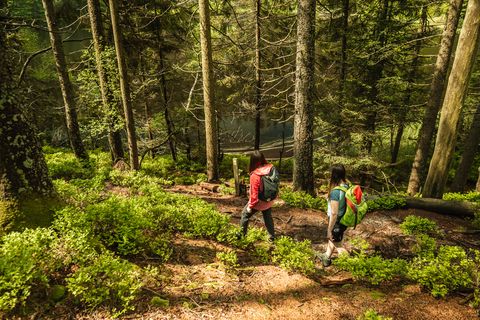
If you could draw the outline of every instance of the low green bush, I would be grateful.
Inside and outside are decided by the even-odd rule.
[[[318,210],[322,210],[325,211],[327,207],[327,200],[322,197],[314,197],[304,192],[294,191],[289,188],[282,188],[280,194],[281,199],[285,201],[285,203],[293,207],[304,208],[310,208]]]
[[[443,297],[450,292],[460,288],[471,288],[473,284],[471,272],[473,267],[473,260],[469,259],[464,249],[456,246],[440,246],[438,253],[435,257],[417,256],[408,267],[408,277],[430,290],[433,296],[438,297]]]
[[[390,317],[386,317],[379,314],[373,309],[367,309],[362,315],[357,318],[357,320],[392,320],[394,319]]]
[[[279,264],[282,267],[288,270],[297,271],[304,274],[311,274],[315,272],[314,256],[314,252],[311,246],[311,242],[307,240],[300,242],[288,237],[282,236],[275,241],[275,247],[272,253],[272,261]]]
[[[232,250],[228,251],[217,252],[216,257],[217,260],[222,263],[225,267],[230,268],[234,268],[239,266],[238,261],[238,257],[236,252]]]
[[[73,153],[61,152],[57,152],[50,154],[46,154],[45,157],[50,175],[52,179],[56,179],[60,178],[68,180],[76,178],[87,179],[93,177],[95,173],[94,170],[94,165],[90,162],[83,162],[76,158]]]
[[[1,238],[0,249],[0,310],[7,312],[12,310],[19,305],[25,305],[32,292],[39,291],[48,287],[51,274],[61,267],[61,263],[55,258],[54,251],[55,241],[57,237],[55,233],[50,229],[39,228],[37,229],[27,229],[21,233],[17,232],[13,232]]]
[[[391,210],[400,208],[404,208],[406,205],[406,198],[400,195],[385,195],[374,199],[371,199],[367,200],[368,210],[368,212],[370,212],[382,210]]]
[[[443,200],[454,201],[467,201],[480,203],[480,192],[472,191],[471,192],[465,193],[444,193],[443,196]]]
[[[427,218],[424,218],[412,215],[408,215],[400,225],[400,229],[407,235],[418,234],[438,234],[439,230],[437,224],[433,221]]]
[[[100,255],[88,265],[81,267],[72,275],[66,279],[68,291],[74,296],[79,298],[87,307],[94,308],[102,304],[112,306],[113,316],[117,317],[134,308],[133,302],[142,287],[141,274],[140,270],[133,264],[127,261],[118,258],[109,253],[105,253]]]
[[[400,259],[385,259],[378,255],[368,256],[363,253],[355,256],[341,255],[337,259],[333,261],[334,265],[343,270],[350,272],[355,279],[366,281],[374,285],[378,285],[382,282],[391,280],[396,277],[401,277],[405,274],[404,271],[407,265],[407,261]]]
[[[420,234],[416,235],[416,244],[413,246],[412,251],[419,256],[424,257],[429,257],[433,258],[435,254],[437,248],[437,244],[435,239],[425,234]]]

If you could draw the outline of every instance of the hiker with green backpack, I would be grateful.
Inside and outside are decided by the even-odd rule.
[[[364,199],[360,186],[356,185],[351,185],[346,178],[346,172],[345,167],[341,164],[334,164],[331,169],[331,173],[328,196],[328,206],[327,213],[329,220],[327,230],[327,238],[328,240],[326,252],[318,256],[325,268],[331,264],[331,257],[335,249],[338,254],[348,253],[343,247],[343,239],[344,233],[349,226],[355,228],[357,224],[361,222],[367,211],[367,205]]]
[[[249,173],[250,171],[250,193],[248,202],[242,211],[241,222],[241,232],[240,237],[246,235],[250,218],[258,211],[262,211],[264,221],[269,237],[269,241],[273,242],[275,238],[274,224],[271,211],[274,199],[278,196],[279,186],[279,174],[276,168],[271,164],[267,162],[263,154],[259,150],[255,150],[250,156]]]

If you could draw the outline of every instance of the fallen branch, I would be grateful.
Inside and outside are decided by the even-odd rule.
[[[146,148],[143,152],[140,160],[139,167],[140,169],[142,164],[142,163],[147,153],[155,149],[156,149],[165,144],[169,141],[171,137],[174,133],[173,132],[169,134],[166,139],[159,144],[155,145],[156,146]]]
[[[469,202],[465,201],[450,201],[438,199],[430,198],[420,198],[406,197],[406,207],[409,208],[420,209],[450,215],[462,217],[474,217],[475,213],[480,209],[480,206],[474,203]]]
[[[215,193],[219,191],[220,185],[216,184],[209,183],[207,182],[201,182],[200,185],[201,188]]]

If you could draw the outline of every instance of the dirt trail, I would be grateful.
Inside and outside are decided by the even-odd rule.
[[[355,319],[367,309],[372,308],[381,314],[396,319],[477,319],[476,311],[466,304],[462,295],[455,295],[442,299],[436,299],[416,285],[396,282],[373,286],[358,282],[328,287],[321,285],[322,279],[342,279],[350,276],[331,267],[324,270],[320,265],[317,278],[310,278],[286,271],[274,265],[256,265],[240,252],[240,269],[234,272],[227,271],[215,261],[215,252],[222,249],[222,245],[211,241],[187,239],[176,239],[173,262],[165,265],[163,271],[166,276],[164,286],[158,289],[170,302],[170,307],[164,310],[148,306],[148,302],[141,303],[131,318],[136,319],[330,319]],[[415,213],[436,220],[442,228],[448,230],[443,241],[451,244],[466,241],[478,247],[478,237],[451,231],[466,227],[468,223],[456,218],[446,217],[429,212],[410,210],[400,210],[386,213],[378,212],[369,215],[356,230],[349,230],[346,235],[350,238],[358,236],[368,239],[372,246],[386,256],[407,255],[406,248],[412,240],[402,234],[398,226],[406,215]],[[323,250],[327,219],[324,212],[292,208],[281,204],[273,210],[277,233],[291,236],[299,240],[310,239],[316,250]],[[239,223],[241,209],[247,200],[205,191],[196,186],[178,186],[169,191],[200,197],[213,204],[222,212],[231,216],[233,223]],[[261,214],[252,223],[263,228]]]

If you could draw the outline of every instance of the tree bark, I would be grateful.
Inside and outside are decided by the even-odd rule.
[[[163,53],[160,45],[159,47],[159,51],[161,75],[161,83],[163,96],[164,110],[164,117],[166,125],[167,130],[167,134],[169,137],[169,146],[172,158],[176,163],[177,159],[175,143],[173,135],[174,130],[168,107],[168,97],[166,80],[165,75],[166,70],[165,70]]]
[[[295,85],[295,105],[294,128],[294,165],[293,180],[294,190],[300,190],[314,195],[313,153],[313,121],[314,81],[315,23],[316,4],[315,0],[298,0],[297,27],[297,39],[296,62]]]
[[[256,13],[255,36],[255,69],[256,87],[255,100],[255,136],[254,149],[259,151],[260,145],[260,137],[261,115],[261,93],[262,87],[260,63],[261,63],[260,40],[260,24],[261,4],[261,0],[256,0]]]
[[[130,159],[130,167],[134,170],[139,170],[139,161],[134,119],[133,110],[130,97],[130,92],[128,72],[124,55],[123,42],[121,30],[119,24],[119,15],[116,0],[109,0],[109,4],[111,17],[112,26],[118,67],[120,83],[120,88],[125,117],[125,121],[127,132],[128,144]]]
[[[473,217],[476,211],[479,210],[479,206],[474,203],[469,202],[465,201],[448,201],[439,199],[431,198],[426,198],[406,197],[406,208],[420,209],[445,214],[463,217]]]
[[[45,13],[46,22],[47,22],[54,59],[64,102],[67,130],[71,146],[77,158],[84,160],[88,160],[88,155],[86,151],[80,135],[73,89],[69,76],[61,37],[56,22],[53,3],[53,0],[42,0]]]
[[[367,82],[370,86],[369,99],[371,104],[369,107],[372,109],[367,112],[366,118],[364,126],[366,133],[364,137],[364,142],[363,149],[367,154],[371,154],[373,143],[373,138],[376,129],[377,107],[377,98],[378,92],[377,85],[382,76],[385,62],[383,58],[368,69]],[[374,37],[378,42],[380,47],[384,47],[387,41],[386,32],[386,26],[388,25],[388,21],[390,6],[390,0],[383,0],[383,3],[375,31]]]
[[[206,149],[207,167],[207,177],[208,181],[218,180],[218,156],[217,143],[218,139],[217,134],[216,111],[214,103],[214,90],[212,55],[210,22],[209,1],[207,0],[199,0],[200,30],[200,35],[202,58],[202,66],[203,88],[204,104],[205,126]]]
[[[460,163],[458,167],[453,181],[451,187],[451,191],[456,192],[461,192],[465,191],[465,185],[467,181],[468,175],[474,161],[475,156],[478,150],[478,146],[480,142],[480,103],[477,107],[475,115],[474,115],[469,134],[464,144],[463,152]]]
[[[340,93],[343,99],[344,95],[347,67],[347,43],[348,23],[349,13],[350,9],[349,0],[342,0],[342,8],[343,12],[342,23],[342,34],[341,39],[342,47],[341,58],[340,81]]]
[[[478,169],[478,177],[476,185],[476,191],[479,192],[480,192],[480,166]]]
[[[49,176],[47,167],[36,132],[23,113],[16,98],[17,93],[13,87],[13,63],[14,59],[10,54],[9,49],[13,47],[7,43],[8,36],[5,32],[5,28],[0,28],[0,149],[0,233],[7,231],[15,219],[25,217],[12,215],[12,210],[21,205],[23,200],[30,200],[36,198],[51,197],[54,193],[53,185]],[[37,211],[28,212],[28,214],[36,217],[42,213]],[[0,0],[0,9],[4,8],[4,3]],[[48,211],[44,213],[51,216]]]
[[[423,195],[427,197],[441,198],[442,197],[447,178],[449,165],[454,151],[457,127],[461,110],[466,93],[472,69],[475,61],[480,35],[480,0],[469,0],[465,17],[459,39],[456,55],[453,64],[448,83],[442,108],[441,114],[435,147],[429,170],[425,184]]]
[[[420,57],[419,58],[420,51],[422,44],[422,40],[426,34],[427,22],[427,6],[423,5],[421,12],[421,29],[417,36],[414,48],[414,57],[412,62],[412,66],[409,73],[407,77],[407,83],[406,94],[405,98],[403,102],[403,106],[400,112],[397,131],[395,138],[395,142],[392,150],[391,159],[391,163],[396,163],[398,156],[405,125],[406,118],[409,111],[409,106],[412,93],[412,86],[414,83],[416,78]]]
[[[446,22],[433,74],[433,78],[430,88],[429,97],[418,138],[416,154],[413,162],[407,190],[408,194],[413,195],[419,192],[420,182],[423,178],[424,174],[423,172],[427,162],[427,158],[430,148],[432,139],[434,135],[437,115],[440,107],[442,103],[445,83],[457,28],[462,9],[463,0],[451,0],[449,9],[447,15]]]
[[[91,31],[95,50],[97,72],[99,80],[103,106],[106,113],[109,114],[108,119],[108,123],[109,129],[108,138],[113,161],[115,163],[124,157],[123,145],[122,143],[120,130],[116,129],[116,120],[115,114],[117,110],[115,105],[113,92],[108,85],[108,76],[104,68],[102,57],[102,53],[105,47],[104,34],[100,5],[98,0],[88,0],[88,9],[91,27]]]

